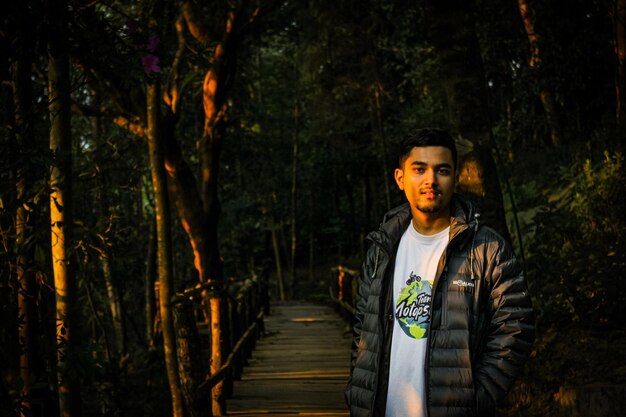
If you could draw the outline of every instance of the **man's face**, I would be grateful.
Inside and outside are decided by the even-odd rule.
[[[427,147],[414,147],[401,168],[395,170],[395,179],[400,189],[404,191],[415,217],[420,212],[427,215],[447,215],[449,211],[449,206],[455,189],[456,181],[455,169],[451,151],[447,148],[439,146],[429,146]]]

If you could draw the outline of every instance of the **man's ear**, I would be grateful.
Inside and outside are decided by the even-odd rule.
[[[399,190],[404,190],[404,183],[403,185],[404,173],[402,169],[396,168],[394,173],[394,177],[398,186],[401,189]]]

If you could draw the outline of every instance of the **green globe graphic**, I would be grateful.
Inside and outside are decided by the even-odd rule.
[[[427,336],[429,315],[415,314],[411,314],[417,311],[421,311],[427,306],[418,304],[419,296],[424,294],[428,295],[427,299],[430,300],[430,294],[432,294],[432,287],[429,281],[418,281],[410,284],[401,291],[396,304],[396,319],[401,328],[407,336],[416,339],[420,339]]]

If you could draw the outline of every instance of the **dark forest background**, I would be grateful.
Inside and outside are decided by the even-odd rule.
[[[265,276],[274,300],[304,299],[327,302],[330,268],[342,264],[358,270],[364,251],[364,236],[378,225],[384,213],[404,200],[393,181],[397,141],[416,127],[443,127],[456,136],[462,157],[460,191],[474,197],[486,208],[486,220],[511,240],[525,268],[537,313],[538,338],[529,367],[501,410],[502,416],[595,415],[624,408],[626,386],[625,265],[626,174],[623,153],[626,134],[626,4],[625,0],[411,1],[406,0],[212,1],[31,0],[3,3],[0,33],[0,307],[0,415],[60,415],[119,416],[208,415],[198,398],[172,398],[173,376],[196,388],[198,375],[171,366],[186,336],[180,314],[167,309],[169,296],[200,283],[219,287],[240,282],[252,275]],[[203,299],[214,340],[222,338],[224,298],[212,292]],[[213,392],[213,413],[218,414],[223,392]],[[225,353],[210,353],[218,366]],[[191,354],[185,360],[207,362]]]

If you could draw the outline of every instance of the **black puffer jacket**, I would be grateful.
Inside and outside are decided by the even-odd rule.
[[[520,267],[507,243],[491,228],[478,225],[479,216],[470,202],[455,194],[452,201],[449,243],[440,261],[433,286],[432,313],[426,358],[427,408],[430,417],[489,417],[495,413],[495,404],[503,398],[528,357],[534,338],[533,313],[527,286]],[[359,285],[351,376],[345,393],[352,417],[384,416],[389,370],[389,356],[393,326],[393,304],[391,287],[396,250],[402,235],[411,222],[410,206],[406,204],[386,214],[381,228],[367,236],[372,244],[367,253]]]

